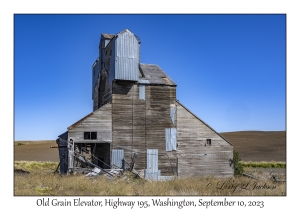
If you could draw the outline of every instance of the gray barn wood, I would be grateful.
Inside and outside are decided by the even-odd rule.
[[[112,167],[112,151],[124,151],[124,157],[127,162],[131,162],[131,158],[136,154],[134,170],[141,174],[145,173],[145,177],[155,176],[157,180],[171,179],[175,176],[181,177],[190,176],[233,176],[233,166],[231,162],[233,156],[233,146],[213,129],[190,111],[176,99],[176,83],[157,65],[139,63],[140,45],[139,38],[127,29],[115,35],[102,33],[99,48],[99,56],[92,67],[93,76],[92,85],[93,112],[84,117],[72,125],[68,127],[69,156],[85,150],[89,150],[93,163],[101,168]],[[158,156],[151,161],[157,161],[157,170],[152,171],[147,151],[158,151],[152,154]],[[76,158],[69,157],[69,171],[75,171]],[[127,59],[135,59],[130,61]]]

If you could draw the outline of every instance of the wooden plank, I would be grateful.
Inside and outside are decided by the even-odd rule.
[[[233,174],[233,170],[229,163],[229,159],[232,158],[232,146],[229,144],[216,133],[208,127],[183,107],[178,104],[176,105],[177,111],[177,136],[178,148],[177,153],[181,156],[178,160],[178,172],[180,177],[184,176],[197,175],[213,175],[220,176],[226,174]],[[206,145],[206,139],[211,139],[212,145],[210,146]]]

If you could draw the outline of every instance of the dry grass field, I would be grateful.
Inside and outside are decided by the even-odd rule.
[[[27,195],[57,195],[61,196],[68,195],[116,195],[143,195],[147,196],[154,195],[176,195],[180,196],[187,195],[191,196],[196,195],[224,196],[229,195],[248,195],[259,196],[263,195],[278,196],[286,196],[286,182],[274,182],[271,176],[275,176],[281,180],[286,180],[286,168],[256,168],[248,167],[244,168],[244,172],[258,179],[241,176],[237,176],[229,178],[201,177],[189,177],[176,180],[160,182],[152,182],[133,178],[131,174],[126,174],[115,180],[109,180],[102,176],[92,178],[79,174],[68,176],[62,176],[53,173],[59,161],[58,148],[51,149],[50,146],[56,146],[55,141],[14,141],[14,195],[18,196]],[[274,132],[250,131],[244,131],[238,132],[221,133],[226,139],[234,145],[234,150],[239,153],[243,163],[251,163],[248,161],[261,162],[268,162],[275,161],[274,164],[280,162],[284,164],[286,160],[286,131]],[[265,163],[259,165],[266,165]]]
[[[285,180],[285,169],[278,168],[272,169],[250,168],[246,168],[246,173],[258,178],[256,179],[245,177],[218,178],[214,177],[189,177],[167,181],[155,182],[142,179],[134,178],[132,174],[128,173],[112,180],[105,177],[104,175],[96,177],[87,177],[82,174],[78,173],[74,175],[62,176],[53,173],[56,163],[46,162],[42,163],[38,162],[15,161],[14,193],[15,196],[22,196],[26,195],[35,196],[48,195],[55,196],[66,196],[70,195],[83,196],[150,196],[154,195],[157,196],[197,196],[201,195],[218,196],[242,195],[247,196],[282,196],[286,195],[286,182],[273,182],[270,176],[274,175],[278,177],[282,180]]]

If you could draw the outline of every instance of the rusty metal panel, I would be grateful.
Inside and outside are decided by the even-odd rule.
[[[118,166],[119,167],[124,169],[124,150],[112,150],[112,155],[111,166],[114,165]]]
[[[145,100],[145,85],[143,84],[139,84],[139,99],[144,100]]]
[[[115,53],[115,79],[126,80],[134,81],[138,81],[139,77],[139,42],[133,33],[132,34],[129,30],[125,30],[124,32],[118,34],[116,39],[115,42],[115,49],[114,47]]]

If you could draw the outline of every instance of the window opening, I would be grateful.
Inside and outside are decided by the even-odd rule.
[[[84,139],[87,140],[92,140],[97,139],[97,132],[84,132]]]

